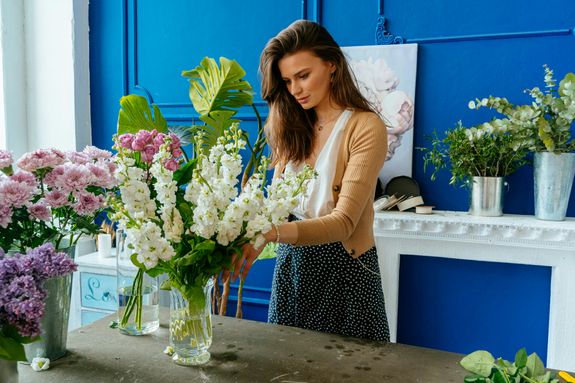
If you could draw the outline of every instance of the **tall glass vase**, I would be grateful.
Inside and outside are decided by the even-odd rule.
[[[203,289],[203,294],[199,294],[194,300],[188,301],[181,293],[178,289],[172,288],[170,298],[170,322],[169,326],[170,336],[170,345],[174,348],[173,361],[177,364],[190,366],[206,364],[210,359],[210,354],[208,350],[212,342],[211,302],[213,283],[211,278]]]
[[[117,278],[118,300],[118,326],[120,333],[128,335],[143,335],[151,333],[155,331],[159,328],[159,287],[158,278],[151,277],[142,270],[134,265],[130,259],[131,253],[125,245],[125,235],[122,230],[118,230],[117,237]]]
[[[72,273],[64,276],[49,279],[44,282],[44,287],[48,293],[45,303],[45,312],[41,322],[41,332],[39,341],[24,345],[27,360],[30,364],[33,358],[38,357],[48,358],[53,361],[62,357],[66,354],[67,350],[66,346],[67,342],[68,325],[70,309],[72,282]],[[58,252],[64,252],[73,259],[75,255],[75,245],[64,249],[59,249]]]

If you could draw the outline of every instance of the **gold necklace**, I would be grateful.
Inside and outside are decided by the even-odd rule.
[[[341,114],[342,112],[340,111],[336,116],[331,119],[322,122],[318,121],[320,120],[316,121],[318,131],[322,131],[324,128],[326,126],[337,119]]]

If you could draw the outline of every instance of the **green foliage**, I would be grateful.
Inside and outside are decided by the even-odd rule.
[[[119,111],[117,131],[118,135],[126,133],[136,133],[141,130],[151,130],[155,129],[159,132],[166,133],[168,130],[167,122],[156,105],[153,106],[153,113],[145,97],[133,94],[129,94],[120,99],[121,110]]]
[[[516,353],[514,362],[510,362],[501,358],[495,359],[489,352],[482,350],[476,351],[464,357],[460,362],[461,366],[473,374],[463,380],[467,383],[559,383],[559,380],[555,378],[555,374],[545,370],[545,366],[537,354],[533,353],[527,356],[526,350],[523,348]]]
[[[216,143],[218,137],[222,136],[225,129],[229,128],[232,123],[239,121],[232,118],[240,107],[253,104],[252,89],[251,85],[243,79],[246,73],[236,61],[221,57],[219,66],[213,58],[205,57],[196,68],[182,72],[182,76],[188,78],[190,83],[189,96],[199,117],[206,125],[192,127],[205,131],[204,142],[205,148],[208,149]]]
[[[435,180],[437,173],[442,170],[449,168],[451,172],[450,184],[465,183],[472,176],[499,177],[508,176],[526,163],[525,158],[528,152],[528,144],[525,137],[515,131],[513,125],[507,120],[494,120],[471,128],[466,128],[459,122],[455,128],[447,131],[445,138],[439,138],[436,132],[430,137],[431,148],[418,148],[424,151],[424,172],[430,164],[435,168],[430,179]]]
[[[15,361],[25,361],[26,357],[23,344],[31,343],[40,338],[37,337],[33,338],[20,336],[17,330],[13,325],[3,324],[0,328],[0,359]]]
[[[525,91],[533,98],[533,103],[529,105],[513,105],[506,98],[490,97],[470,102],[469,106],[473,109],[478,109],[482,107],[488,107],[494,109],[503,114],[515,125],[525,133],[531,143],[530,150],[535,151],[546,151],[558,153],[571,152],[575,150],[575,144],[571,132],[573,122],[575,118],[575,74],[569,73],[561,80],[558,87],[552,70],[545,65],[545,92],[536,87]]]

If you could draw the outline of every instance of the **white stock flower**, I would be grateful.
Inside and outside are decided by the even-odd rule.
[[[127,229],[127,243],[132,252],[137,254],[136,259],[148,269],[155,267],[160,259],[167,261],[175,255],[175,251],[171,246],[166,238],[162,236],[160,228],[154,222],[148,221],[143,223],[140,228],[133,228]]]
[[[163,229],[166,239],[178,243],[181,241],[181,237],[184,232],[184,224],[180,212],[174,207],[170,208],[167,208],[162,211],[161,216],[163,223]]]

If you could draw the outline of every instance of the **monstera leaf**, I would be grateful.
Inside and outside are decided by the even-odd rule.
[[[155,129],[159,132],[167,133],[168,126],[166,121],[162,115],[159,108],[155,105],[153,107],[153,113],[145,97],[133,94],[121,97],[120,102],[121,108],[119,112],[118,119],[117,134],[132,133],[136,133],[140,130],[151,130]]]
[[[206,146],[210,147],[232,123],[238,121],[232,119],[240,107],[253,104],[252,88],[250,84],[242,78],[247,74],[236,61],[221,57],[219,66],[213,58],[205,57],[195,69],[182,72],[182,76],[189,78],[190,83],[189,96],[197,113],[206,126],[196,126],[192,129],[202,129],[206,132],[205,139]]]

